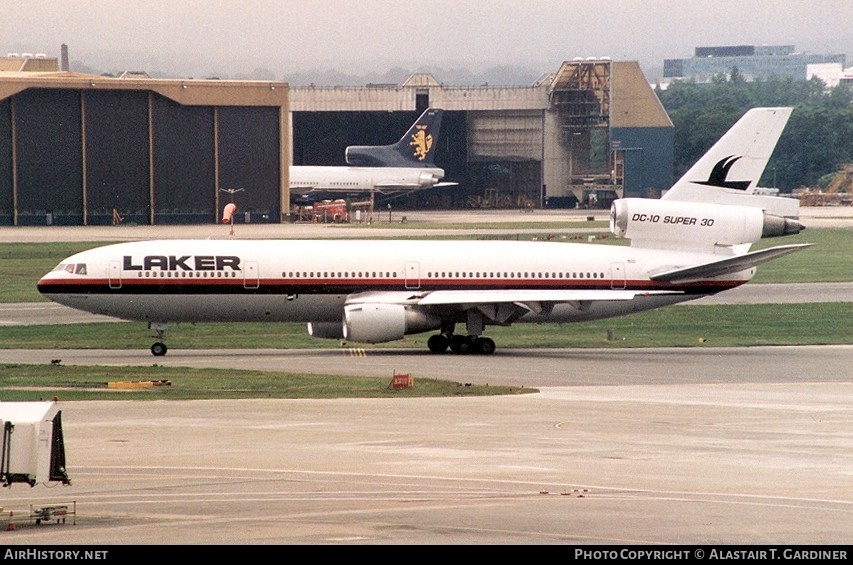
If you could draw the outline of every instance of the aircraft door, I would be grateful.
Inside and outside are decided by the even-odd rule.
[[[420,288],[419,263],[417,262],[406,262],[405,269],[405,289],[416,289]]]
[[[614,262],[610,264],[611,276],[611,289],[626,289],[626,279],[624,263],[620,262]]]
[[[244,272],[244,288],[249,289],[257,289],[259,286],[258,263],[253,261],[250,261],[245,263]]]
[[[120,289],[122,285],[121,270],[121,261],[110,261],[109,263],[108,270],[109,288],[114,289]]]

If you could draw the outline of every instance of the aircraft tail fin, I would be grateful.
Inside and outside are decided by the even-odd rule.
[[[664,195],[661,199],[721,204],[754,206],[782,215],[790,215],[779,210],[767,210],[768,205],[774,204],[775,197],[762,204],[761,201],[767,199],[754,194],[758,182],[766,167],[792,111],[791,107],[750,108]],[[796,211],[798,207],[788,207]]]
[[[614,201],[611,210],[611,229],[614,234],[631,239],[631,246],[704,252],[717,255],[740,255],[748,251],[749,246],[762,238],[793,235],[805,229],[799,222],[799,201],[793,198],[756,194],[755,189],[792,111],[789,106],[749,109],[661,199],[625,198]],[[731,262],[726,268],[739,268],[743,263]]]
[[[346,148],[345,153],[346,162],[351,166],[374,167],[414,167],[435,168],[434,157],[439,136],[443,110],[435,108],[427,108],[397,143],[383,146],[350,146]]]

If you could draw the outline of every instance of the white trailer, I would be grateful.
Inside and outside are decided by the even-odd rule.
[[[39,483],[60,482],[65,485],[70,484],[66,469],[64,442],[61,419],[61,413],[55,402],[0,402],[0,480],[5,487],[20,482],[34,486]]]

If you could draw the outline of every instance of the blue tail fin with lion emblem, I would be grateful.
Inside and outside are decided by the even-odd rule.
[[[434,108],[427,108],[400,140],[396,144],[381,146],[348,146],[345,153],[346,161],[350,166],[373,167],[414,167],[435,168],[434,155],[436,151],[443,110]]]

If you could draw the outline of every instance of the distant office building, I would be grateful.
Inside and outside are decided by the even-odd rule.
[[[793,45],[758,46],[750,45],[737,45],[739,46],[697,47],[693,58],[677,59],[665,59],[663,74],[665,81],[676,79],[692,79],[699,83],[711,82],[714,76],[723,73],[728,76],[734,67],[748,81],[757,80],[765,80],[772,77],[807,80],[810,76],[808,66],[813,65],[834,63],[843,68],[845,64],[845,54],[816,54],[796,52]]]

